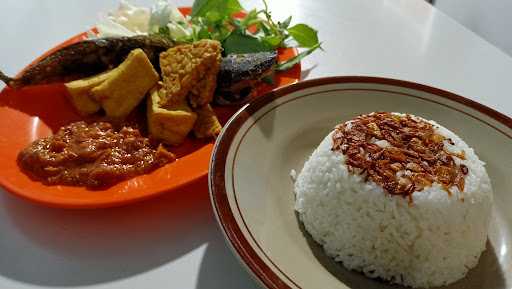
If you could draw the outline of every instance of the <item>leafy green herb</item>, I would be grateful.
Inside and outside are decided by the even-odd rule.
[[[170,32],[168,27],[166,26],[160,26],[162,27],[158,27],[158,32],[156,33],[162,36],[166,36],[170,35]]]
[[[222,15],[216,11],[208,11],[205,16],[206,20],[210,23],[215,23],[222,20],[223,16],[224,15]]]
[[[278,36],[266,36],[262,38],[262,41],[271,47],[278,47],[282,41],[283,39]]]
[[[272,33],[266,24],[262,23],[259,24],[259,30],[260,28],[263,32],[265,36],[271,36],[272,34]]]
[[[288,33],[294,38],[301,47],[311,47],[315,46],[319,42],[317,34],[317,31],[305,24],[297,24],[287,29]]]
[[[317,31],[306,24],[296,24],[290,27],[292,15],[280,22],[274,21],[265,0],[263,0],[264,9],[254,9],[247,12],[245,17],[237,18],[232,15],[244,9],[238,0],[194,0],[191,16],[188,18],[189,24],[173,22],[178,25],[180,29],[184,29],[189,32],[184,35],[173,39],[172,34],[174,28],[160,23],[169,13],[165,5],[161,4],[155,12],[155,16],[152,22],[156,29],[152,29],[152,33],[167,37],[178,42],[192,42],[202,39],[213,39],[221,42],[224,49],[224,54],[243,53],[253,53],[270,51],[283,47],[294,47],[289,44],[308,49],[291,59],[278,65],[278,70],[285,70],[290,68],[315,50],[320,47]],[[161,3],[167,2],[160,0]]]
[[[285,71],[291,68],[296,64],[298,63],[304,58],[320,47],[321,43],[317,43],[317,44],[310,48],[300,53],[294,57],[284,62],[277,65],[276,68],[277,71]]]
[[[197,17],[206,16],[207,13],[212,12],[216,12],[223,16],[229,16],[234,13],[243,10],[243,8],[240,4],[238,0],[195,0],[192,8],[192,12],[191,17]]]
[[[203,28],[197,32],[197,38],[200,39],[211,39],[212,37],[211,33],[209,32],[207,28]]]
[[[231,54],[254,53],[258,52],[271,51],[273,50],[273,47],[262,42],[258,38],[251,36],[238,33],[231,33],[229,37],[227,37],[223,43],[224,52],[228,55]]]
[[[250,11],[249,12],[245,17],[241,19],[241,28],[247,29],[250,26],[258,23],[262,20],[258,17],[261,11],[254,9]]]

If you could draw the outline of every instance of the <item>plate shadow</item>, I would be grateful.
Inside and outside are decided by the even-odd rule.
[[[236,258],[228,247],[219,229],[210,241],[207,247],[201,264],[196,287],[198,289],[222,289],[233,288],[256,289],[262,288],[258,284],[249,274],[237,258]]]
[[[74,287],[102,283],[127,278],[153,269],[168,263],[209,242],[214,221],[212,216],[205,177],[195,184],[186,186],[181,190],[164,195],[158,198],[123,207],[93,210],[71,210],[47,208],[27,202],[5,193],[0,195],[2,208],[7,219],[0,223],[0,228],[8,223],[15,229],[5,228],[13,233],[0,237],[0,274],[7,278],[27,283],[44,286],[67,286]]]

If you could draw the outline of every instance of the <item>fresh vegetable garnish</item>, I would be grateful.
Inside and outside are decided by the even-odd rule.
[[[191,43],[203,39],[212,39],[221,42],[225,55],[233,54],[265,52],[287,47],[304,48],[306,49],[293,58],[279,64],[277,70],[287,70],[320,47],[317,31],[306,24],[301,23],[292,25],[292,16],[276,22],[272,17],[265,0],[263,0],[264,9],[254,9],[247,12],[243,18],[233,16],[238,12],[245,10],[238,0],[195,0],[192,9],[191,15],[185,17],[171,4],[165,0],[158,0],[152,8],[148,19],[145,8],[140,8],[121,2],[120,11],[110,14],[107,20],[99,23],[98,28],[101,34],[103,30],[110,35],[117,31],[121,33],[148,34],[154,34],[168,38],[173,41],[180,43]],[[130,30],[126,23],[132,21],[137,21],[137,31]],[[148,21],[147,31],[140,31],[140,21]]]
[[[317,44],[310,48],[304,51],[284,62],[278,64],[275,69],[279,71],[285,71],[291,68],[296,64],[298,63],[304,58],[310,54],[315,50],[320,47],[320,43],[317,43]]]
[[[193,6],[191,20],[193,31],[192,35],[188,38],[182,39],[185,41],[193,41],[197,38],[199,39],[203,37],[220,41],[223,46],[225,54],[238,53],[251,53],[269,51],[282,47],[299,47],[308,49],[291,59],[283,63],[279,63],[278,70],[287,70],[320,47],[317,31],[306,24],[301,23],[290,26],[292,18],[291,16],[281,22],[275,22],[272,18],[267,3],[263,0],[264,9],[260,10],[254,9],[248,12],[244,18],[240,19],[233,17],[233,13],[244,9],[237,0],[196,0]],[[195,35],[194,36],[194,32],[199,32]]]

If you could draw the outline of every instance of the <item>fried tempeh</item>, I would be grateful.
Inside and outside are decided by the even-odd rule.
[[[170,49],[160,55],[160,65],[162,69],[163,87],[167,93],[161,101],[162,107],[171,107],[176,103],[182,103],[187,97],[193,107],[205,105],[212,101],[221,59],[221,46],[218,41],[210,40],[201,40],[192,44],[180,45]]]
[[[203,106],[196,109],[195,110],[198,116],[193,129],[194,135],[198,138],[203,138],[216,137],[221,131],[222,127],[220,123],[213,110],[209,104]]]

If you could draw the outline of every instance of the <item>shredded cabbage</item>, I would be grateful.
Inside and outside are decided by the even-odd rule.
[[[152,8],[142,7],[131,4],[125,0],[121,0],[117,10],[110,12],[105,16],[101,17],[96,26],[98,30],[98,37],[124,36],[145,35],[152,33],[158,33],[162,28],[168,30],[169,36],[174,39],[178,39],[186,37],[192,33],[192,29],[188,23],[189,22],[173,4],[165,0],[157,0]]]
[[[116,11],[109,12],[107,16],[100,18],[96,26],[98,30],[98,37],[119,36],[131,36],[139,34],[147,34],[148,32],[149,21],[151,14],[150,9],[145,7],[139,7],[131,4],[124,0],[121,0],[119,5]]]

